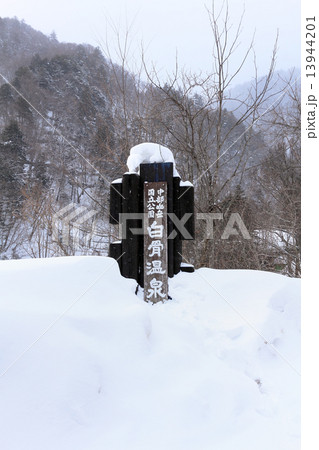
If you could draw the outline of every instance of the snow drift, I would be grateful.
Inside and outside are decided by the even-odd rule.
[[[166,147],[159,144],[146,142],[137,145],[131,148],[129,156],[127,160],[127,165],[130,173],[137,173],[139,170],[139,165],[143,163],[159,163],[168,162],[173,163],[173,176],[179,176],[179,175],[176,169],[175,160],[173,154],[170,149]]]
[[[144,303],[142,299],[134,295],[135,281],[121,278],[116,262],[110,258],[94,257],[69,257],[41,260],[0,261],[0,398],[1,450],[182,450],[294,450],[299,448],[299,280],[265,272],[200,269],[193,274],[181,273],[170,281],[171,301],[154,305]]]

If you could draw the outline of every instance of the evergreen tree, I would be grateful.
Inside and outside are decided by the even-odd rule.
[[[1,135],[2,147],[1,153],[6,165],[11,172],[14,179],[21,182],[23,180],[24,168],[26,161],[25,148],[26,146],[24,142],[22,133],[16,121],[11,121],[9,125],[4,129]]]

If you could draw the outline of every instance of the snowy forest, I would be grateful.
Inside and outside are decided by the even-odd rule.
[[[224,220],[214,222],[214,240],[206,240],[203,221],[196,221],[196,241],[186,243],[185,256],[196,268],[205,267],[224,269],[255,269],[277,272],[294,277],[301,275],[300,258],[301,244],[300,219],[300,85],[296,71],[276,72],[276,41],[267,74],[253,73],[254,77],[246,85],[236,86],[236,74],[240,72],[241,64],[232,74],[228,69],[228,64],[238,43],[239,33],[229,34],[230,24],[210,13],[210,22],[214,51],[214,73],[207,75],[187,71],[176,64],[176,71],[164,77],[140,55],[139,70],[130,70],[127,41],[117,50],[122,62],[115,63],[108,45],[103,48],[59,42],[54,32],[49,37],[16,19],[0,19],[0,259],[37,258],[68,255],[107,255],[109,242],[118,239],[118,228],[109,224],[109,199],[110,183],[127,171],[126,162],[131,147],[142,142],[160,143],[173,151],[180,176],[195,185],[195,213],[223,213]],[[59,239],[53,229],[59,217],[59,211],[71,203],[95,214],[81,226],[81,238],[75,246],[71,237],[67,245]],[[239,233],[224,241],[221,237],[230,213],[239,213],[252,239],[246,239]],[[250,47],[245,54],[242,64],[254,48]]]

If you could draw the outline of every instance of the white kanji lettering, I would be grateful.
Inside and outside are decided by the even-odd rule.
[[[153,238],[163,238],[163,234],[164,226],[162,225],[158,225],[156,221],[154,221],[149,228],[148,226],[147,229],[150,237]]]
[[[163,211],[162,210],[158,210],[157,212],[156,210],[156,218],[163,218],[164,216]]]
[[[156,203],[160,204],[164,202],[164,196],[157,196],[156,201]]]
[[[150,210],[154,210],[155,208],[155,204],[153,203],[147,203],[147,208],[150,212]]]
[[[154,278],[150,281],[150,284],[151,288],[149,289],[148,290],[147,298],[151,298],[154,297],[155,299],[159,297],[163,298],[165,297],[165,293],[162,292],[162,290],[163,282]]]
[[[160,260],[153,260],[152,262],[148,261],[146,265],[147,273],[147,275],[158,273],[159,274],[165,274],[167,270],[163,270],[162,265],[162,261]]]
[[[148,250],[152,250],[152,253],[147,256],[152,257],[156,255],[161,256],[161,250],[163,249],[163,245],[160,240],[154,240],[156,241],[152,241],[150,245],[148,246]]]

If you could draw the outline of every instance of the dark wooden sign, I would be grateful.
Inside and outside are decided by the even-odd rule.
[[[182,182],[179,176],[174,176],[173,162],[145,163],[140,164],[140,173],[125,173],[122,178],[113,182],[110,191],[110,223],[121,226],[124,233],[120,241],[110,242],[109,255],[117,261],[122,276],[135,279],[140,287],[144,289],[144,273],[146,282],[145,291],[145,301],[156,302],[168,298],[167,285],[167,277],[171,278],[181,271],[193,272],[195,267],[182,264],[182,241],[195,238],[194,219],[194,187]],[[144,233],[135,233],[136,230],[141,228],[142,218],[147,217]],[[188,218],[185,223],[185,214]],[[180,223],[182,227],[176,226]]]
[[[145,223],[144,246],[144,300],[150,302],[166,301],[168,297],[168,274],[167,251],[167,182],[144,182],[144,205]]]

